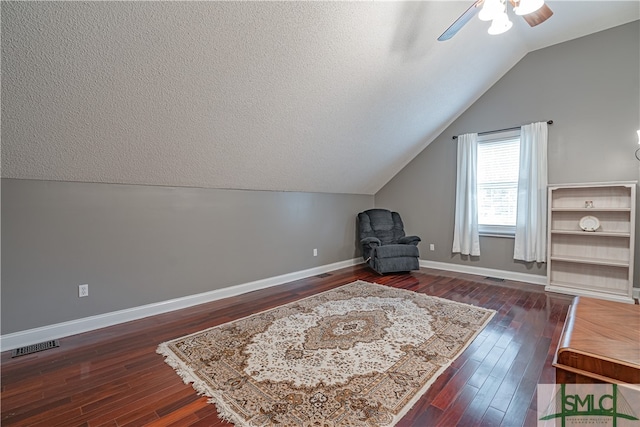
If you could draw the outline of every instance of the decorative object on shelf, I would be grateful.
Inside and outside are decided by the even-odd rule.
[[[593,208],[593,206],[594,208],[593,201],[585,201],[585,208]]]
[[[598,218],[594,216],[585,216],[580,219],[579,224],[580,228],[584,231],[590,232],[594,232],[600,227],[600,223]]]

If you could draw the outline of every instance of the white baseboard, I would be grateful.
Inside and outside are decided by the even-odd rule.
[[[126,322],[193,306],[238,295],[257,290],[271,287],[312,276],[363,263],[362,258],[358,258],[334,263],[309,269],[237,285],[202,293],[98,315],[8,334],[0,336],[0,350],[4,351],[85,332]]]
[[[488,268],[471,266],[458,264],[439,262],[427,260],[420,260],[419,263],[421,267],[457,272],[479,275],[489,277],[494,277],[517,281],[539,285],[547,285],[547,280],[546,276],[514,272]]]
[[[635,299],[640,299],[640,288],[638,288],[634,287],[632,291],[632,297]]]

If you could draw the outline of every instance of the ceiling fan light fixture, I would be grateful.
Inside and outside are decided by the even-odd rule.
[[[541,8],[544,4],[544,0],[520,0],[518,6],[514,7],[514,12],[518,15],[526,15],[534,12]]]
[[[494,18],[488,32],[491,35],[496,35],[504,33],[512,27],[513,23],[509,19],[507,14],[503,10],[503,12]]]
[[[500,0],[485,0],[483,6],[478,15],[478,18],[483,21],[491,21],[497,16],[504,10],[504,6]]]

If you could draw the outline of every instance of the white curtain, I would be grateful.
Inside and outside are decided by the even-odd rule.
[[[548,129],[546,121],[527,125],[521,127],[520,159],[515,240],[514,259],[526,261],[546,262],[547,238],[546,227],[547,205],[547,149]]]
[[[458,135],[457,161],[456,201],[453,246],[452,252],[468,255],[479,256],[480,254],[478,223],[477,182],[477,133]]]

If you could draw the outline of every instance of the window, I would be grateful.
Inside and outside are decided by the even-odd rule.
[[[480,135],[478,139],[477,190],[478,203],[478,221],[480,235],[515,236],[519,166],[520,140],[520,130]]]

